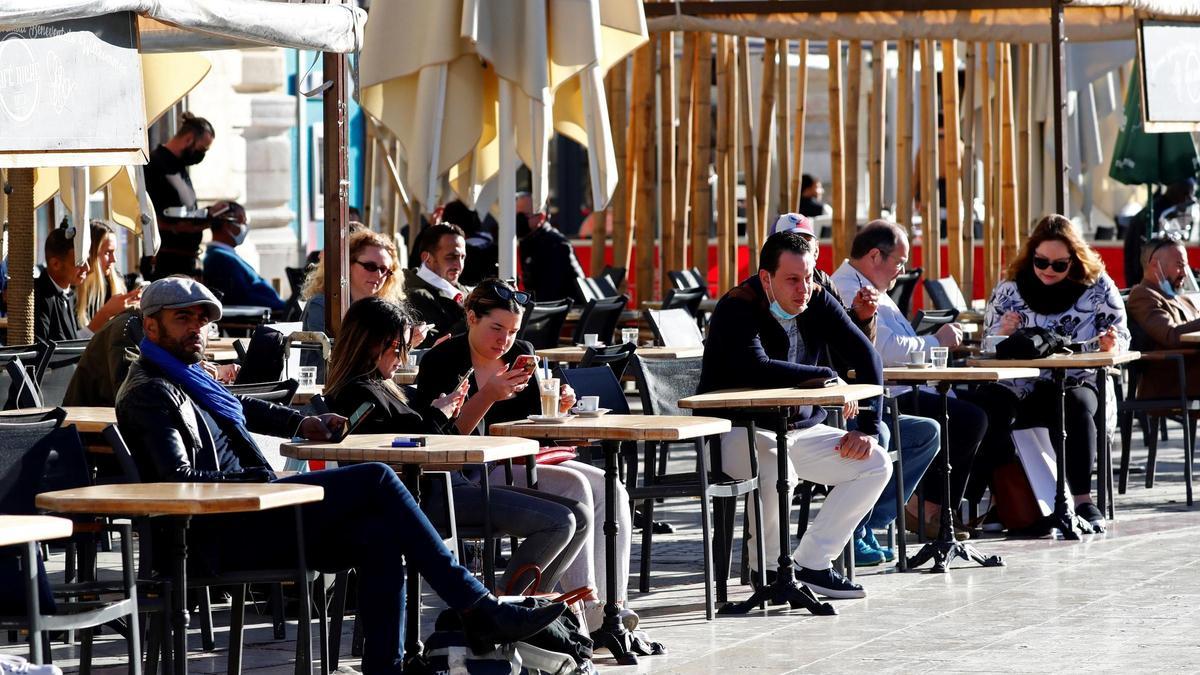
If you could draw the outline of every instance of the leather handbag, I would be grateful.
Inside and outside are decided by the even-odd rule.
[[[1045,328],[1037,327],[1026,327],[1017,330],[1006,339],[998,343],[996,347],[996,358],[1003,360],[1022,360],[1042,358],[1059,353],[1065,354],[1070,353],[1068,339]]]

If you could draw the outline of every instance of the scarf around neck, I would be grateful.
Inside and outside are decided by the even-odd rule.
[[[1071,279],[1065,279],[1058,283],[1048,286],[1041,281],[1031,269],[1025,269],[1018,274],[1016,282],[1021,297],[1032,312],[1043,315],[1059,315],[1071,309],[1087,289],[1086,285]]]
[[[144,337],[139,344],[141,355],[162,370],[168,380],[184,389],[188,396],[222,425],[229,424],[245,429],[246,419],[240,402],[223,386],[211,377],[197,364],[187,365],[148,338]]]

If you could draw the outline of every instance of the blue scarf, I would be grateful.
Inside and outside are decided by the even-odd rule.
[[[168,380],[184,389],[187,394],[202,408],[217,419],[218,423],[232,424],[242,429],[246,428],[246,420],[241,403],[222,385],[205,372],[199,364],[187,365],[147,338],[143,338],[139,344],[141,355],[163,371]]]

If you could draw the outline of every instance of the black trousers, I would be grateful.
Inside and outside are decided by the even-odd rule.
[[[954,508],[962,500],[979,449],[989,424],[989,418],[980,407],[960,396],[948,399],[948,421],[951,476],[949,503]],[[942,404],[940,395],[921,390],[916,395],[906,394],[900,398],[901,413],[939,419]],[[921,481],[924,498],[938,504],[946,504],[945,477],[940,460],[935,458]]]
[[[982,455],[987,458],[986,463],[980,465],[970,489],[981,493],[996,466],[1015,460],[1015,449],[1011,434],[1011,430],[1043,426],[1050,429],[1052,437],[1057,431],[1057,388],[1048,380],[1038,380],[1032,391],[1023,398],[1019,398],[1013,391],[999,384],[990,384],[980,387],[974,394],[974,399],[988,414],[988,432],[984,439]],[[1066,478],[1071,494],[1078,495],[1090,494],[1092,469],[1097,452],[1097,433],[1095,417],[1098,406],[1098,393],[1090,384],[1067,385],[1064,400],[1067,437],[1065,457]]]

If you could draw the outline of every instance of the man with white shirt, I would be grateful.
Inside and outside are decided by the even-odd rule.
[[[470,290],[458,282],[466,261],[466,242],[463,230],[455,224],[439,223],[424,230],[419,237],[419,254],[421,263],[417,268],[405,270],[405,291],[408,302],[418,315],[419,319],[435,326],[420,346],[429,348],[439,336],[459,334],[465,330],[465,311],[461,303]]]
[[[853,241],[849,260],[844,261],[831,277],[843,297],[850,297],[864,287],[877,289],[875,346],[886,368],[908,363],[910,352],[941,346],[953,348],[962,343],[962,330],[957,324],[945,324],[932,336],[920,336],[887,293],[905,268],[910,250],[907,235],[899,225],[876,219],[862,228]],[[937,515],[943,500],[949,498],[953,507],[962,500],[972,463],[987,426],[986,415],[978,406],[953,396],[949,401],[951,493],[946,496],[944,475],[936,463],[933,471],[927,473],[922,484],[926,501],[926,509],[923,519],[927,534],[937,535]],[[900,411],[909,414],[931,414],[940,409],[940,397],[932,391],[923,390],[916,395],[900,397]],[[956,536],[966,537],[966,529],[960,533],[956,527]],[[913,526],[917,524],[914,518],[908,522]],[[893,388],[892,393],[896,394],[900,388]]]

